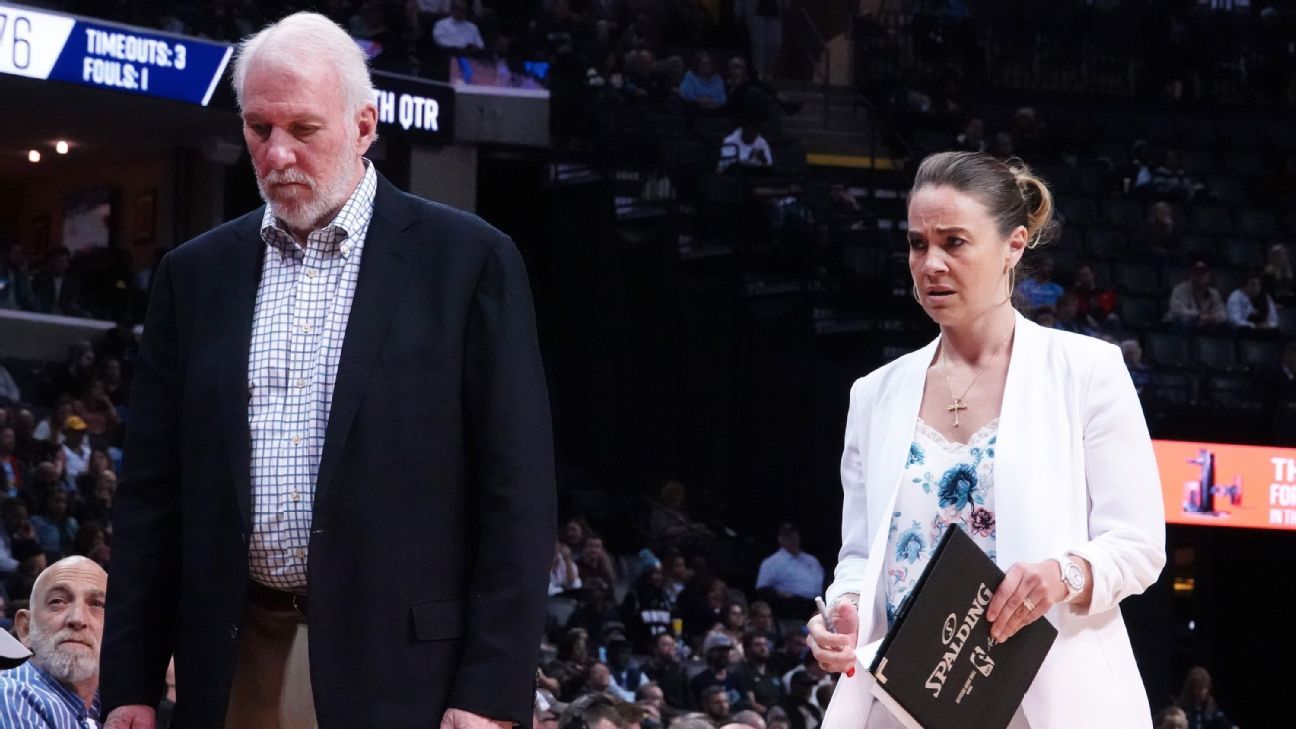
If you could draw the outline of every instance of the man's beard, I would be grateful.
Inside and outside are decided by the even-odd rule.
[[[33,655],[37,657],[43,669],[62,684],[72,686],[97,676],[99,671],[99,650],[97,642],[91,634],[65,629],[52,634],[46,634],[37,622],[33,620],[28,638]],[[89,652],[60,645],[66,639],[86,640],[94,644]]]
[[[313,231],[327,222],[325,218],[335,213],[349,196],[347,166],[340,162],[323,180],[313,179],[296,168],[288,168],[257,176],[257,185],[261,198],[270,205],[276,217],[294,231]],[[300,183],[308,187],[304,191],[299,188],[284,188],[274,189],[275,184]]]

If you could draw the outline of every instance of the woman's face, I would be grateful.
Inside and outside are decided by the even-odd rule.
[[[567,522],[564,528],[564,532],[563,541],[570,546],[580,545],[583,541],[584,533],[583,525],[574,520]]]
[[[946,186],[928,186],[920,189],[911,196],[908,215],[909,267],[919,300],[926,313],[940,325],[962,325],[973,321],[1006,302],[1008,295],[1007,269],[1015,266],[1023,253],[1027,239],[1026,227],[1019,226],[1005,239],[983,203],[972,196]]]
[[[726,614],[726,618],[727,626],[733,629],[741,628],[746,622],[746,613],[742,606],[736,604],[730,606]]]

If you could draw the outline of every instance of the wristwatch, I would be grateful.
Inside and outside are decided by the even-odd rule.
[[[1067,590],[1067,595],[1059,603],[1068,603],[1075,599],[1084,589],[1086,585],[1086,581],[1084,573],[1080,566],[1067,556],[1052,558],[1058,565],[1061,579]]]

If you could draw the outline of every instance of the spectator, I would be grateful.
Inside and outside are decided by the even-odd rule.
[[[767,729],[767,724],[762,716],[762,712],[752,709],[748,709],[735,713],[732,720],[735,724],[729,725],[735,729],[741,729],[748,726],[752,729]]]
[[[1058,301],[1064,292],[1063,287],[1053,280],[1054,272],[1054,263],[1052,257],[1047,255],[1042,255],[1031,268],[1029,276],[1017,285],[1017,292],[1023,307],[1029,310],[1034,310],[1044,307],[1051,307],[1056,309]]]
[[[576,555],[580,553],[586,537],[590,530],[583,517],[571,517],[564,525],[560,538],[563,544],[566,545],[572,554]]]
[[[591,663],[588,632],[580,628],[571,628],[566,631],[560,640],[555,659],[542,668],[544,675],[559,683],[559,699],[569,700],[574,697],[577,691],[586,681]]]
[[[768,143],[760,133],[760,120],[748,118],[722,141],[718,172],[724,172],[737,164],[740,168],[759,168],[772,166],[772,152]]]
[[[764,79],[772,78],[777,65],[782,43],[782,16],[788,0],[736,0],[734,4],[735,15],[746,27],[749,37],[752,62],[756,77]]]
[[[615,603],[611,601],[612,592],[610,587],[606,588],[601,587],[602,579],[592,578],[586,582],[586,599],[580,602],[569,618],[567,628],[583,628],[592,636],[601,636],[611,627],[625,628],[618,619]]]
[[[76,487],[75,492],[79,501],[89,501],[93,496],[100,473],[112,470],[112,461],[106,450],[100,449],[94,449],[91,453],[86,470],[77,476],[75,480]]]
[[[576,559],[580,579],[590,592],[601,592],[605,601],[611,602],[616,581],[616,573],[611,558],[605,550],[602,537],[596,534],[590,533],[585,538],[580,554]]]
[[[661,563],[657,562],[644,568],[630,591],[628,591],[621,605],[621,617],[626,626],[635,649],[646,653],[650,652],[657,636],[672,631],[672,605],[664,589],[664,575]]]
[[[5,586],[9,599],[15,601],[28,600],[38,578],[49,564],[44,550],[35,539],[14,539],[12,556],[18,563],[18,570]]]
[[[1190,729],[1187,715],[1181,707],[1173,705],[1163,709],[1157,714],[1154,725],[1154,729]]]
[[[612,698],[604,694],[592,693],[568,704],[559,718],[557,726],[564,729],[571,727],[585,727],[585,729],[627,729],[615,702]]]
[[[616,689],[612,692],[627,701],[634,701],[637,690],[649,680],[638,665],[633,661],[631,655],[632,651],[631,644],[624,634],[612,633],[603,641],[606,647],[607,657],[606,665],[610,673],[612,682]]]
[[[717,728],[722,727],[730,723],[732,719],[730,712],[731,706],[731,700],[725,686],[712,684],[706,687],[699,693],[699,704],[709,721]]]
[[[766,601],[758,600],[751,603],[749,607],[749,633],[769,637],[772,645],[779,633],[778,627],[775,621],[771,606]]]
[[[664,569],[664,578],[663,591],[673,611],[680,595],[693,576],[683,555],[677,551],[668,553],[663,561]]]
[[[22,396],[18,386],[12,375],[4,365],[0,363],[0,403],[17,403],[22,401]]]
[[[555,546],[555,552],[549,575],[548,595],[553,596],[571,590],[580,589],[582,585],[578,567],[572,556],[571,548],[561,540],[557,540]]]
[[[12,309],[31,310],[34,306],[31,275],[21,246],[15,242],[0,246],[3,250],[0,254],[0,309]]]
[[[730,601],[723,610],[721,624],[714,629],[727,635],[733,644],[733,651],[730,658],[735,662],[743,660],[745,656],[742,641],[747,625],[747,613],[743,604],[736,601]]]
[[[115,407],[123,407],[129,405],[129,385],[124,379],[122,363],[119,358],[111,356],[97,356],[98,366],[98,380],[102,385],[104,393]]]
[[[1291,307],[1296,304],[1296,280],[1287,247],[1281,243],[1276,243],[1270,247],[1264,274],[1265,290],[1280,307]]]
[[[801,630],[793,632],[786,636],[780,650],[770,658],[770,670],[781,676],[801,665],[806,654],[806,630],[804,625]]]
[[[1046,329],[1053,329],[1057,327],[1057,312],[1055,308],[1051,306],[1044,306],[1035,309],[1031,317],[1034,322]]]
[[[657,636],[649,662],[643,668],[644,673],[659,687],[666,705],[678,711],[690,709],[693,705],[689,691],[687,671],[680,663],[675,636],[665,633]]]
[[[749,73],[747,62],[740,56],[733,56],[728,62],[726,68],[725,86],[727,98],[726,109],[731,116],[740,119],[752,116],[759,118],[768,118],[771,113],[771,104],[776,105],[787,115],[796,114],[803,106],[803,102],[788,99],[780,92],[762,80],[755,78]]]
[[[120,422],[115,406],[109,398],[102,382],[93,378],[86,389],[83,398],[75,404],[74,408],[86,423],[88,435],[99,441],[107,442],[115,439]]]
[[[46,442],[61,446],[64,440],[62,427],[73,414],[73,400],[69,395],[60,398],[53,411],[35,427],[32,433],[33,440]]]
[[[1007,132],[999,132],[993,137],[989,152],[993,156],[1002,160],[1006,160],[1015,156],[1012,135]]]
[[[703,52],[698,54],[693,70],[686,72],[679,88],[680,96],[688,103],[706,110],[716,110],[725,105],[726,101],[725,83],[715,71],[713,60],[710,54]]]
[[[25,728],[76,729],[99,726],[99,651],[102,638],[107,576],[102,568],[83,557],[70,557],[54,564],[40,574],[31,592],[30,607],[17,611],[14,621],[17,638],[32,651],[32,658],[24,665],[0,674],[0,725]]]
[[[704,526],[692,520],[685,507],[687,496],[685,484],[672,480],[665,483],[661,488],[658,499],[651,511],[649,521],[649,531],[653,552],[666,553],[711,537],[710,531]],[[668,563],[668,578],[676,571]]]
[[[771,638],[761,633],[749,633],[744,639],[745,661],[734,670],[742,679],[747,700],[753,709],[761,714],[765,714],[769,708],[775,706],[781,702],[784,693],[780,675],[771,669],[770,661],[772,650]]]
[[[1081,320],[1092,322],[1095,327],[1106,327],[1112,329],[1118,329],[1122,323],[1115,312],[1118,304],[1118,297],[1114,289],[1098,286],[1094,269],[1091,264],[1083,263],[1076,271],[1075,283],[1070,292],[1076,296],[1077,315]]]
[[[1213,695],[1211,676],[1204,667],[1197,666],[1190,669],[1186,675],[1182,690],[1176,703],[1185,712],[1190,729],[1231,729],[1233,725],[1219,708]]]
[[[46,259],[44,270],[32,280],[32,293],[34,308],[37,312],[60,314],[70,316],[81,316],[83,312],[80,304],[78,283],[69,274],[71,255],[68,249],[60,246],[51,250]]]
[[[1198,180],[1190,176],[1181,163],[1178,152],[1174,150],[1167,150],[1163,155],[1162,162],[1152,171],[1149,189],[1159,197],[1190,203],[1200,194],[1206,190],[1206,186]]]
[[[1171,293],[1167,320],[1189,329],[1209,329],[1217,327],[1227,321],[1227,313],[1223,302],[1217,289],[1210,285],[1211,273],[1209,266],[1204,261],[1198,261],[1192,267],[1188,279],[1176,285]]]
[[[16,456],[17,440],[15,429],[10,426],[0,427],[0,471],[3,471],[4,482],[8,488],[6,496],[11,497],[19,495],[23,490],[26,483],[26,466]]]
[[[955,149],[959,151],[980,152],[985,152],[987,148],[985,137],[985,127],[982,119],[974,116],[968,119],[962,132],[958,134],[956,138]]]
[[[726,696],[725,714],[726,718],[731,706],[737,705],[744,697],[744,690],[742,680],[731,668],[731,657],[735,643],[723,632],[712,632],[706,638],[702,646],[702,651],[707,668],[696,675],[689,682],[690,691],[696,706],[708,712],[708,716],[713,716],[704,700],[704,692],[710,687],[719,687]]]
[[[111,553],[107,544],[105,530],[99,523],[89,523],[80,525],[73,542],[72,554],[89,558],[106,570],[109,566]]]
[[[788,694],[782,703],[782,707],[787,716],[790,729],[817,729],[822,720],[822,712],[813,702],[813,693],[818,681],[806,671],[800,670],[792,674]]]
[[[117,477],[114,471],[104,469],[97,477],[89,492],[79,499],[75,513],[78,523],[83,524],[93,522],[102,526],[107,534],[111,536],[111,524],[112,504],[117,486]]]
[[[465,0],[454,0],[451,4],[451,14],[437,22],[433,28],[433,38],[436,45],[443,50],[452,51],[480,50],[486,47],[478,28],[472,21],[467,19],[468,8]]]
[[[61,399],[65,397],[76,398],[86,391],[94,375],[95,353],[89,341],[83,340],[72,343],[68,348],[68,357],[50,377],[50,387],[47,394],[50,400]]]
[[[1142,398],[1153,385],[1153,374],[1151,369],[1143,360],[1143,353],[1140,343],[1135,339],[1126,339],[1119,344],[1123,357],[1137,393]]]
[[[785,522],[778,529],[779,550],[763,560],[759,568],[756,583],[757,594],[764,598],[774,608],[778,615],[785,617],[803,617],[814,610],[813,599],[823,593],[824,570],[817,557],[802,551],[799,531],[795,525]]]
[[[64,475],[64,488],[70,491],[75,491],[75,479],[88,469],[92,450],[87,440],[88,425],[84,419],[76,415],[71,415],[63,423],[63,443],[62,448],[63,454],[66,459],[66,467]]]
[[[41,507],[30,519],[38,541],[46,553],[48,562],[52,563],[65,556],[72,554],[76,535],[79,527],[76,519],[69,514],[69,493],[57,488],[48,490],[40,495]]]
[[[767,729],[791,729],[790,721],[787,712],[780,706],[776,706],[771,708],[766,717]]]
[[[1146,191],[1152,182],[1152,149],[1146,140],[1138,139],[1133,144],[1130,151],[1130,159],[1125,168],[1123,179],[1123,191],[1128,193],[1132,190],[1142,193]]]
[[[683,623],[683,634],[686,639],[696,639],[706,635],[723,622],[725,614],[724,610],[729,601],[727,586],[721,579],[703,574],[695,576],[686,589],[681,593],[677,607],[677,612]]]
[[[665,701],[664,693],[659,685],[652,681],[646,681],[635,691],[635,704],[644,710],[647,715],[663,725],[667,724],[673,714]]]
[[[1278,316],[1277,305],[1264,289],[1263,276],[1258,270],[1247,275],[1242,286],[1232,292],[1227,300],[1227,312],[1229,321],[1232,326],[1243,329],[1276,329],[1278,325]]]
[[[1164,260],[1177,257],[1181,249],[1174,209],[1168,202],[1158,201],[1150,207],[1147,219],[1141,228],[1138,236],[1131,244],[1131,249],[1136,255],[1157,260]]]
[[[1057,301],[1056,318],[1053,328],[1064,331],[1094,336],[1097,332],[1097,324],[1088,318],[1079,316],[1079,306],[1077,296],[1072,292],[1066,290]]]
[[[609,667],[604,662],[594,662],[587,673],[585,684],[580,694],[597,693],[605,694],[624,701],[633,700],[633,693],[627,692],[614,682]]]

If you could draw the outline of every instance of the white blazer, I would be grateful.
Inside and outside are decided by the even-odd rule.
[[[1056,604],[1046,615],[1060,634],[1021,705],[1031,729],[1120,729],[1151,726],[1150,711],[1118,605],[1124,597],[1140,593],[1156,580],[1165,562],[1163,504],[1155,458],[1140,404],[1118,348],[1095,338],[1042,328],[1018,315],[999,424],[995,469],[996,547],[999,567],[1073,553],[1092,564],[1093,598],[1087,610]],[[889,522],[920,407],[927,372],[940,340],[882,367],[853,383],[841,469],[843,489],[843,544],[828,600],[850,591],[860,594],[860,647],[883,637],[886,625],[881,575]],[[858,670],[853,678],[842,677],[823,722],[823,729],[862,729],[874,704],[866,671]],[[860,654],[865,667],[873,656]]]

